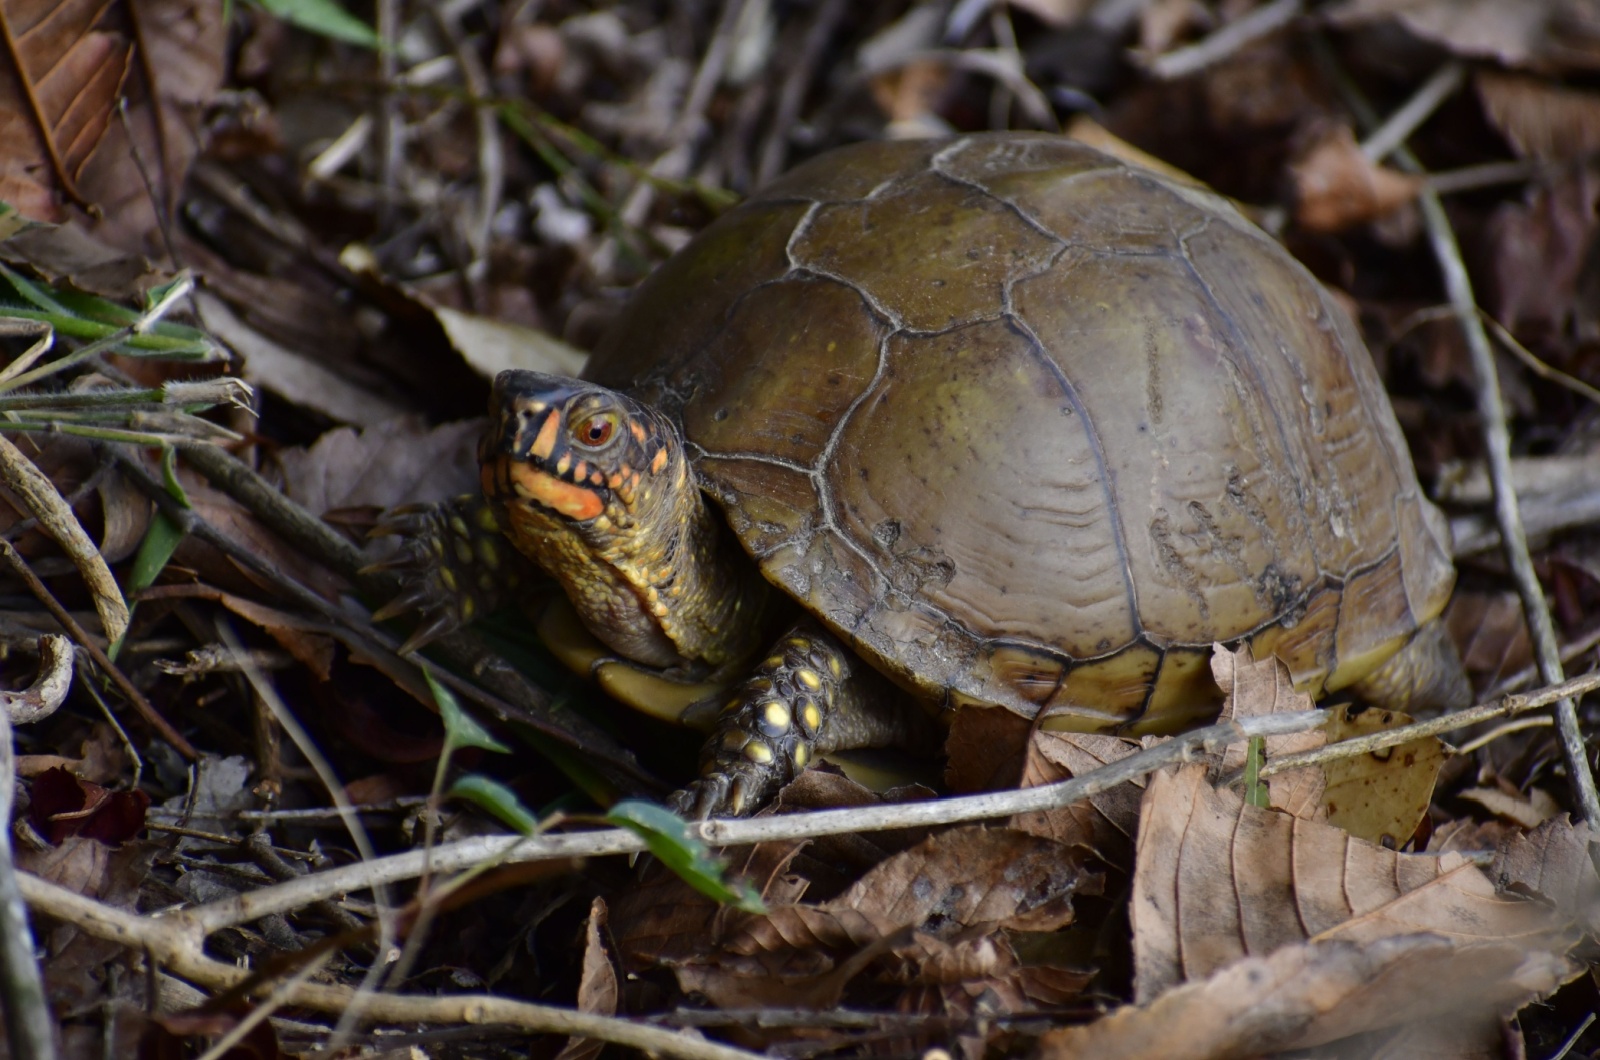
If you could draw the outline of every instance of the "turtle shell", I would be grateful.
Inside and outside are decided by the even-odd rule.
[[[1276,654],[1314,696],[1363,678],[1444,607],[1454,578],[1440,516],[1424,498],[1370,357],[1345,313],[1302,266],[1219,197],[1047,134],[988,134],[941,142],[864,143],[815,158],[719,219],[644,283],[590,364],[589,377],[656,403],[681,420],[704,485],[765,575],[901,685],[943,706],[996,705],[1070,729],[1174,729],[1216,710],[1208,660],[1213,642],[1248,642],[1257,656]]]

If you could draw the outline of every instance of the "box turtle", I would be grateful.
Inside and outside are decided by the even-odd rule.
[[[1436,621],[1454,584],[1446,527],[1423,495],[1371,360],[1346,313],[1305,269],[1222,198],[1048,134],[988,134],[940,142],[861,143],[814,158],[717,220],[641,285],[578,381],[513,370],[496,379],[481,455],[483,499],[407,522],[436,558],[397,605],[431,612],[423,637],[474,615],[507,588],[505,555],[482,531],[497,530],[560,585],[583,629],[547,621],[556,652],[635,705],[710,727],[700,779],[674,801],[691,814],[749,812],[821,752],[912,740],[926,717],[997,707],[1056,730],[1170,732],[1213,715],[1220,699],[1207,667],[1213,642],[1247,643],[1257,657],[1277,655],[1312,696],[1343,689],[1385,707],[1459,704],[1468,692],[1457,655]]]

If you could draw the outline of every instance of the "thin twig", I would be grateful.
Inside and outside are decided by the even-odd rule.
[[[30,592],[39,600],[77,645],[83,649],[137,711],[159,734],[163,739],[189,761],[199,760],[199,753],[155,708],[56,599],[10,542],[0,538],[0,551]]]
[[[1254,736],[1306,731],[1327,724],[1328,712],[1315,710],[1263,716],[1220,723],[1187,733],[1070,780],[1032,788],[918,802],[792,814],[747,820],[729,819],[698,822],[689,827],[708,844],[726,846],[898,828],[943,825],[1065,806],[1157,769]],[[299,908],[317,899],[420,876],[425,867],[440,873],[467,869],[488,858],[503,858],[507,863],[634,853],[645,849],[638,835],[622,829],[602,829],[580,833],[477,837],[439,846],[427,854],[420,850],[341,867],[169,914],[188,923],[204,934]]]
[[[340,817],[361,857],[369,861],[376,856],[376,850],[366,829],[332,766],[293,713],[283,702],[265,676],[244,657],[242,646],[227,623],[219,619],[216,631],[237,660],[259,702],[267,708],[278,725],[290,738],[315,773],[340,813]],[[328,1048],[340,1049],[362,1017],[361,1003],[372,995],[374,987],[384,974],[384,961],[380,956],[388,952],[396,936],[392,902],[387,886],[374,887],[378,927],[377,951],[381,958],[370,963],[358,987],[356,1003],[342,1013],[330,1037]]]
[[[1227,24],[1195,44],[1173,50],[1149,60],[1144,66],[1150,74],[1160,80],[1174,80],[1197,72],[1218,62],[1248,45],[1286,26],[1302,12],[1304,0],[1275,0]]]
[[[1452,227],[1438,194],[1424,187],[1417,196],[1448,297],[1465,338],[1474,372],[1478,410],[1506,560],[1521,599],[1543,681],[1559,685],[1564,675],[1553,622],[1532,562],[1511,477],[1510,436],[1492,350],[1477,307],[1470,280]],[[1573,700],[1566,697],[1555,704],[1553,714],[1578,816],[1585,822],[1600,824],[1600,802]],[[1359,121],[1368,128],[1376,124],[1374,114],[1356,86],[1343,75],[1325,44],[1318,50]],[[1395,160],[1404,171],[1423,176],[1425,171],[1412,152],[1403,146],[1395,150]]]
[[[0,1008],[4,1011],[10,1056],[52,1060],[55,1056],[54,1023],[35,956],[35,944],[28,917],[28,911],[15,866],[10,839],[15,772],[11,722],[5,710],[0,710]]]
[[[405,1024],[412,1022],[512,1026],[528,1032],[575,1035],[615,1043],[650,1054],[693,1060],[755,1060],[756,1055],[697,1037],[626,1020],[486,995],[412,996],[374,992],[361,1001],[365,1016],[377,1021]],[[34,910],[70,923],[90,935],[147,952],[152,960],[179,976],[218,991],[246,987],[256,996],[273,993],[267,982],[249,984],[255,972],[205,955],[199,937],[174,918],[153,918],[114,908],[35,876],[20,875],[21,891]],[[341,1014],[357,1000],[351,988],[303,982],[287,992],[286,1003],[324,1013]]]
[[[1290,770],[1361,755],[1418,739],[1464,728],[1493,719],[1522,713],[1581,695],[1600,687],[1600,671],[1595,671],[1529,695],[1510,695],[1494,703],[1484,704],[1405,726],[1344,740],[1314,750],[1276,757],[1260,769],[1263,777]]]
[[[1465,78],[1465,66],[1457,60],[1444,64],[1397,110],[1378,128],[1365,138],[1361,145],[1362,154],[1372,164],[1380,163],[1393,152],[1404,145],[1409,138],[1438,108],[1441,104],[1459,89]]]
[[[1537,717],[1521,718],[1501,724],[1489,731],[1459,745],[1449,748],[1450,752],[1456,755],[1467,755],[1497,740],[1516,732],[1532,728],[1549,727],[1554,724],[1553,718],[1547,715]]]
[[[846,8],[844,0],[824,0],[817,7],[799,50],[785,75],[773,113],[772,124],[761,146],[753,184],[757,187],[765,185],[781,172],[787,160],[790,136],[814,77],[818,63],[834,33]]]

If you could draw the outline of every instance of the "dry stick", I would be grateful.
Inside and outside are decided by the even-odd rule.
[[[1249,738],[1312,730],[1326,724],[1330,716],[1325,710],[1255,716],[1198,729],[1062,782],[1031,788],[920,802],[789,814],[749,820],[724,819],[690,824],[707,843],[729,846],[896,828],[943,825],[1055,808],[1071,804],[1161,768]],[[481,836],[435,847],[431,852],[413,851],[319,873],[167,915],[204,935],[270,915],[289,912],[325,898],[367,888],[377,883],[417,878],[425,867],[440,873],[469,868],[493,857],[507,863],[642,852],[643,840],[623,828],[594,831],[529,837]],[[1568,696],[1600,688],[1600,671],[1537,692],[1513,696],[1359,740],[1382,742],[1370,744],[1347,740],[1333,747],[1357,746],[1351,754],[1477,724],[1483,720],[1535,710]],[[1271,763],[1271,772],[1293,767],[1294,759],[1287,755]]]
[[[689,829],[711,845],[726,846],[896,828],[943,825],[1065,806],[1157,769],[1253,737],[1313,730],[1327,723],[1327,711],[1313,710],[1223,722],[1188,733],[1066,781],[1032,788],[918,802],[799,813],[750,820],[728,819],[690,823]],[[646,848],[641,837],[625,829],[602,829],[587,832],[531,836],[484,836],[341,867],[166,915],[204,934],[299,908],[317,899],[420,876],[425,867],[440,873],[470,868],[491,857],[508,863],[640,852]]]
[[[1412,134],[1437,110],[1440,105],[1460,88],[1465,78],[1465,66],[1458,61],[1449,61],[1442,66],[1396,111],[1378,128],[1365,137],[1360,148],[1364,157],[1375,165],[1403,146]]]
[[[1309,751],[1275,757],[1262,766],[1260,775],[1264,777],[1290,770],[1361,755],[1414,740],[1463,728],[1500,717],[1522,713],[1600,688],[1600,671],[1596,671],[1572,679],[1534,694],[1506,696],[1498,702],[1485,704],[1393,729],[1344,740]]]
[[[824,0],[817,8],[794,63],[785,75],[774,110],[772,124],[761,146],[755,174],[755,187],[761,187],[768,183],[782,171],[787,160],[790,136],[813,79],[817,66],[845,11],[845,0]]]
[[[56,1056],[53,1018],[46,1000],[41,973],[34,956],[34,937],[29,924],[28,911],[15,866],[10,839],[15,774],[11,723],[8,711],[0,707],[0,1007],[4,1011],[10,1056],[51,1060]]]
[[[1303,0],[1276,0],[1233,21],[1195,44],[1157,56],[1146,64],[1147,72],[1161,80],[1174,80],[1197,72],[1223,59],[1251,43],[1289,24],[1303,9]]]
[[[615,1043],[651,1054],[694,1060],[754,1060],[755,1054],[709,1042],[698,1037],[619,1019],[485,995],[421,997],[376,993],[362,999],[364,1014],[375,1020],[397,1023],[502,1024],[537,1033],[577,1035]],[[230,990],[245,984],[254,974],[249,970],[204,955],[201,937],[173,918],[152,918],[113,908],[36,876],[19,876],[23,895],[38,912],[66,921],[93,936],[146,951],[155,962],[180,977],[215,990]],[[351,988],[305,983],[288,990],[287,1003],[325,1013],[340,1014],[357,999]],[[256,984],[256,994],[272,993],[267,983]]]
[[[156,709],[88,635],[64,607],[59,603],[10,542],[0,538],[0,551],[29,590],[44,606],[72,639],[83,649],[143,717],[173,748],[190,761],[199,760],[198,752]]]
[[[1474,374],[1478,413],[1482,423],[1487,461],[1506,558],[1521,598],[1542,678],[1548,684],[1559,684],[1565,677],[1553,624],[1531,557],[1511,476],[1510,435],[1491,348],[1453,230],[1438,194],[1425,187],[1418,193],[1419,202],[1449,300],[1467,343]],[[1579,816],[1585,821],[1600,826],[1600,798],[1588,761],[1573,699],[1565,698],[1554,704],[1556,727]],[[1374,124],[1372,111],[1353,84],[1340,73],[1339,82],[1359,120],[1368,127]],[[1406,172],[1425,176],[1424,169],[1407,147],[1397,146],[1394,158]],[[1428,83],[1448,80],[1451,63]]]
[[[117,641],[125,634],[129,620],[129,613],[120,589],[103,557],[55,486],[19,448],[4,436],[0,436],[0,476],[38,520],[41,527],[64,550],[88,585],[108,641]]]

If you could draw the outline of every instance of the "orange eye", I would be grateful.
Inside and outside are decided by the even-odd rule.
[[[580,421],[572,432],[573,439],[580,445],[590,448],[601,448],[614,436],[617,426],[617,418],[608,412],[589,416]]]

